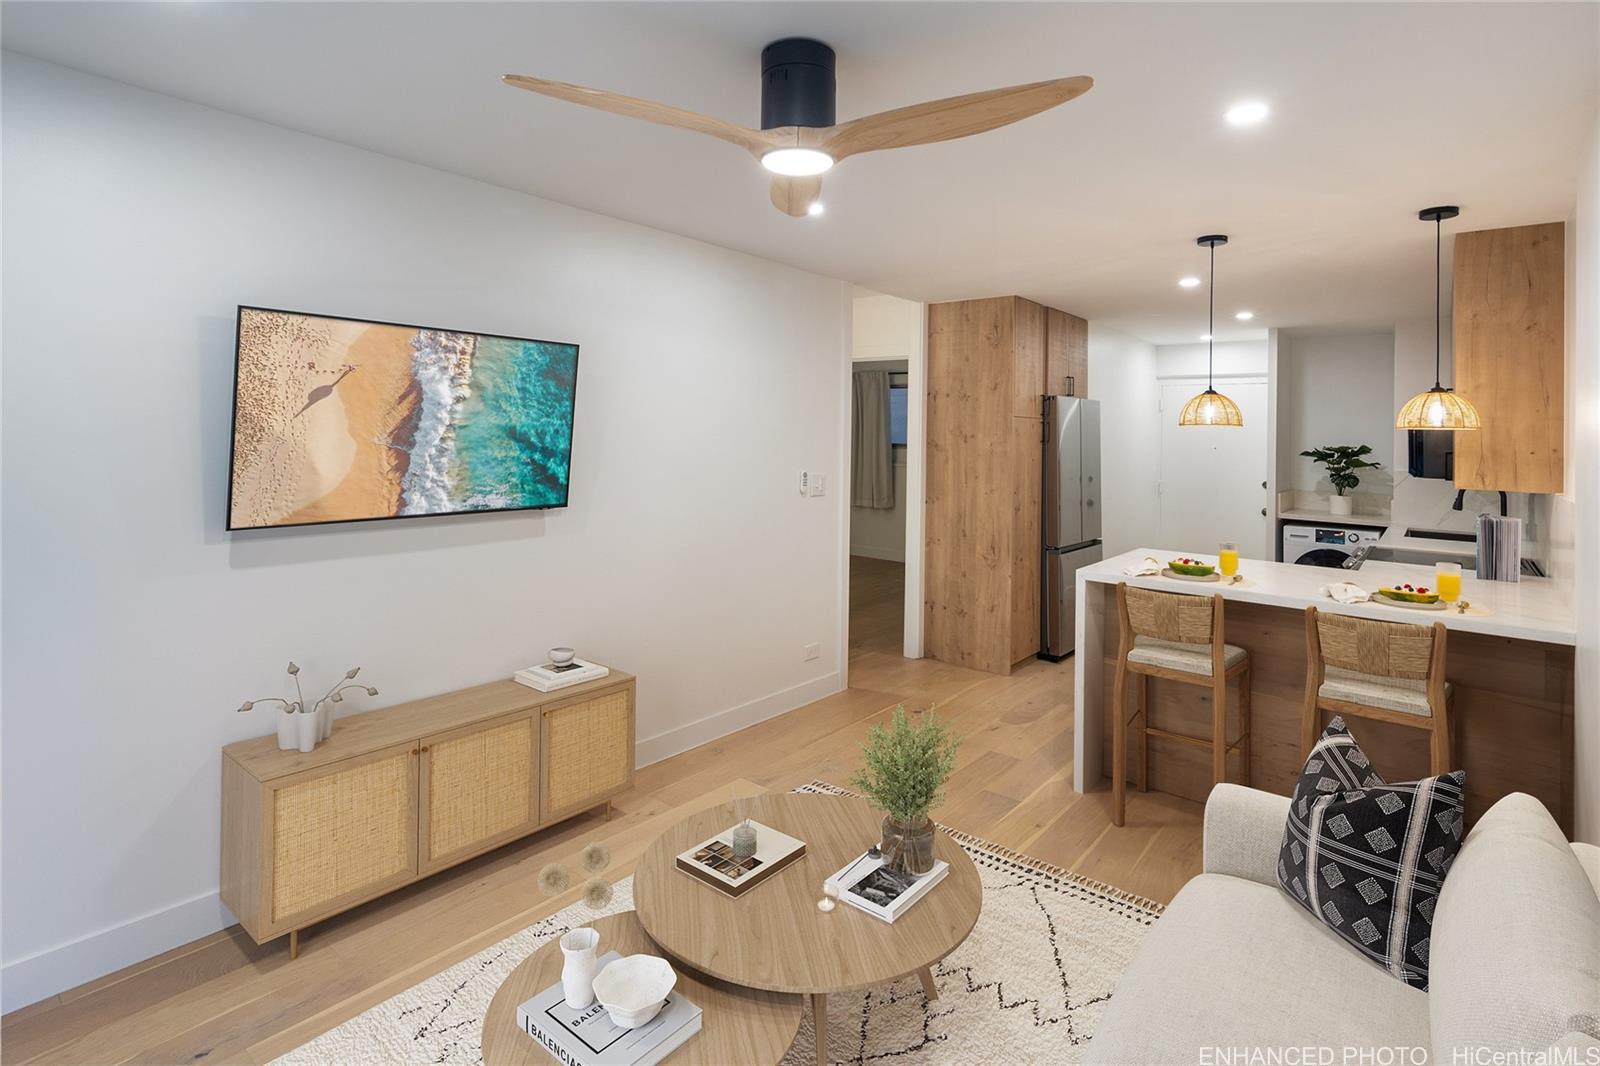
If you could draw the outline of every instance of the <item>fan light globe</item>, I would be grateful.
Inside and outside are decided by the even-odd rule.
[[[825,152],[811,148],[790,147],[771,150],[761,157],[761,164],[770,171],[781,175],[795,177],[815,176],[827,172],[834,164],[833,158]]]
[[[1399,412],[1395,425],[1397,429],[1472,431],[1481,429],[1481,419],[1474,405],[1468,400],[1447,389],[1436,386],[1411,398]]]
[[[1188,400],[1181,412],[1179,420],[1179,426],[1226,426],[1239,427],[1243,425],[1242,413],[1236,403],[1226,396],[1210,388]]]

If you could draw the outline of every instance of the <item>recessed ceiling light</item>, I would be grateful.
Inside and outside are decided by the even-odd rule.
[[[1197,287],[1202,283],[1199,277],[1190,275],[1180,278],[1178,284],[1184,288],[1193,288]]]
[[[1236,313],[1234,317],[1240,321],[1248,321],[1254,318],[1253,312],[1247,310],[1243,310]]]
[[[824,173],[834,165],[834,159],[825,152],[810,148],[780,148],[766,153],[761,158],[762,165],[771,172],[787,176],[812,176]]]
[[[825,213],[825,205],[820,201],[813,201],[808,205],[807,212],[809,216],[819,216]]]
[[[1244,101],[1231,106],[1225,113],[1225,119],[1231,125],[1238,127],[1255,125],[1263,121],[1268,117],[1270,110],[1266,103],[1258,101]]]

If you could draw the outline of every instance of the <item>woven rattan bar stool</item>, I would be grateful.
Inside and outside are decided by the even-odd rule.
[[[1430,626],[1389,622],[1324,613],[1311,606],[1306,611],[1307,675],[1302,726],[1302,759],[1307,758],[1321,731],[1323,711],[1426,730],[1430,733],[1431,774],[1438,775],[1452,770],[1452,686],[1445,681],[1447,627],[1437,621]]]
[[[1205,596],[1150,591],[1120,583],[1116,591],[1122,640],[1113,689],[1113,823],[1121,827],[1125,822],[1127,729],[1134,720],[1138,754],[1138,790],[1148,789],[1148,739],[1150,735],[1211,748],[1214,784],[1227,780],[1227,752],[1238,749],[1242,762],[1241,783],[1250,784],[1250,660],[1247,650],[1224,642],[1224,603],[1221,595]],[[1149,720],[1148,678],[1153,677],[1211,689],[1214,723],[1210,738],[1197,737],[1153,727]],[[1227,683],[1236,678],[1239,686],[1239,734],[1232,743],[1226,741]],[[1126,710],[1125,693],[1129,673],[1135,676],[1135,710],[1130,716]]]

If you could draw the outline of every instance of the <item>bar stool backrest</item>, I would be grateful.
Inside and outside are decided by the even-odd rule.
[[[1127,622],[1136,636],[1183,644],[1211,644],[1213,639],[1214,607],[1213,597],[1159,592],[1124,585]]]
[[[1369,675],[1414,681],[1427,680],[1434,657],[1434,647],[1437,634],[1443,627],[1388,622],[1317,612],[1316,625],[1322,658],[1327,666]]]

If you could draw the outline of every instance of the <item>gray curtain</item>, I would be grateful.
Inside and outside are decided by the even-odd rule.
[[[895,502],[892,455],[889,432],[889,373],[880,371],[853,373],[852,488],[852,505],[875,509],[893,509]]]

